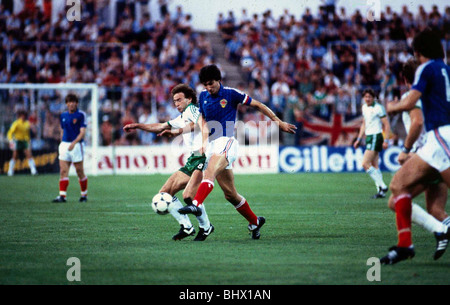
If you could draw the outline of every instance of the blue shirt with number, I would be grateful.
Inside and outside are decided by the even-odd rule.
[[[450,83],[449,79],[450,73],[450,67],[445,64],[442,59],[434,59],[436,60],[431,60],[419,66],[416,71],[415,78],[412,88],[421,92],[422,96],[421,97],[425,122],[425,127],[427,131],[433,130],[441,126],[450,125]]]
[[[221,84],[218,93],[215,95],[211,95],[207,90],[203,90],[200,94],[199,99],[199,110],[208,125],[210,132],[210,141],[223,136],[232,137],[233,138],[237,112],[237,106],[240,104],[250,105],[252,98],[238,90],[233,88],[225,87]]]
[[[63,135],[62,142],[71,142],[76,139],[80,132],[80,128],[86,128],[86,115],[84,112],[77,109],[74,113],[65,112],[60,115],[60,123],[63,130]]]

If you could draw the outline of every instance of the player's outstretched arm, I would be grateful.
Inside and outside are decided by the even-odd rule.
[[[167,123],[156,123],[150,124],[134,123],[128,124],[123,127],[124,132],[130,132],[134,130],[139,129],[147,132],[156,133],[160,133],[164,130],[166,129],[170,129],[169,123],[165,122]]]
[[[166,129],[159,133],[158,136],[162,136],[173,137],[186,133],[190,133],[190,132],[194,131],[195,125],[192,121],[191,123],[182,128],[178,128]]]
[[[386,105],[386,110],[388,113],[392,113],[404,111],[408,111],[414,108],[417,102],[420,98],[422,94],[417,90],[414,89],[410,90],[408,95],[399,102],[391,102]]]
[[[257,109],[266,116],[273,121],[277,123],[278,123],[280,129],[285,132],[293,134],[295,134],[297,128],[295,125],[285,122],[278,118],[274,112],[268,107],[264,104],[254,99],[253,98],[249,106],[251,106]]]

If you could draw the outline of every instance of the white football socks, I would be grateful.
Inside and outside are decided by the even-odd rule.
[[[201,215],[196,217],[199,223],[199,227],[204,229],[205,230],[209,229],[211,224],[210,223],[208,216],[206,212],[205,205],[203,204],[198,207],[200,210],[201,208],[202,213]]]
[[[189,215],[184,215],[179,213],[178,210],[179,209],[183,207],[183,206],[179,199],[175,196],[174,195],[172,202],[172,206],[170,210],[170,214],[178,221],[181,226],[182,224],[184,228],[191,228],[192,226],[192,224],[188,216]]]
[[[448,217],[441,222],[448,227],[450,227],[450,216]]]
[[[182,225],[186,228],[191,228],[192,224],[187,214],[184,215],[179,213],[178,209],[182,208],[183,206],[180,200],[175,196],[174,195],[172,202],[170,212],[173,217],[178,221],[180,225]],[[204,205],[202,204],[197,208],[201,209],[202,213],[201,215],[196,217],[199,223],[199,227],[205,229],[203,230],[207,230],[210,228],[211,224]]]
[[[443,223],[439,221],[431,215],[418,205],[414,203],[412,205],[412,212],[411,217],[413,222],[421,226],[430,232],[443,233],[445,233],[447,229],[447,226]]]
[[[32,176],[33,175],[37,174],[37,171],[35,163],[33,159],[31,157],[29,160],[28,158],[28,162],[31,172]]]
[[[14,173],[15,160],[13,159],[11,159],[9,163],[8,176],[12,176]]]
[[[36,175],[37,173],[37,171],[35,163],[33,159],[31,158],[29,159],[28,160],[28,164],[32,175]],[[8,176],[12,176],[14,173],[14,169],[16,162],[14,159],[11,159],[9,163]]]
[[[380,170],[375,168],[372,166],[365,172],[367,172],[375,183],[378,191],[379,186],[380,187],[384,189],[388,188],[387,187],[383,180],[381,171]]]
[[[382,189],[386,189],[387,187],[388,186],[384,183],[381,171],[378,167],[378,169],[375,169],[376,174],[378,177],[379,185]]]

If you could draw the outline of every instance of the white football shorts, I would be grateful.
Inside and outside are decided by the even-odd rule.
[[[69,151],[68,149],[71,143],[69,142],[61,142],[59,146],[59,160],[67,161],[69,162],[76,163],[80,162],[84,160],[84,143],[85,142],[81,143],[80,142],[76,143],[72,151]]]
[[[238,156],[238,152],[239,144],[237,140],[233,137],[221,137],[214,140],[208,144],[205,155],[206,157],[206,164],[205,169],[208,163],[211,156],[215,154],[220,155],[224,154],[228,160],[229,164],[225,169],[232,169],[232,163],[236,160]]]
[[[417,153],[419,157],[429,164],[431,166],[436,169],[440,172],[444,171],[450,167],[450,125],[445,125],[433,130],[427,132],[426,142],[424,146],[419,149]]]

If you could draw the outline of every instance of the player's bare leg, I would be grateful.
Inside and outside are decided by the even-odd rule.
[[[220,154],[214,154],[209,160],[207,169],[204,171],[203,175],[203,179],[206,180],[215,181],[216,177],[229,165],[229,163],[225,155],[224,154],[218,155]]]
[[[439,232],[438,230],[434,233],[436,240],[436,249],[434,255],[435,260],[439,259],[444,253],[448,246],[450,238],[450,231],[448,227],[442,222],[448,218],[448,215],[445,211],[445,207],[447,198],[448,190],[446,184],[442,182],[435,184],[431,184],[426,191],[425,194],[427,202],[427,209],[434,217],[440,221],[439,223],[441,227]]]
[[[378,168],[378,152],[370,150],[366,150],[364,153],[362,163],[363,168],[367,171],[371,166]]]
[[[441,176],[449,189],[450,187],[450,168],[448,168],[448,169],[440,173],[441,175]]]
[[[18,154],[16,149],[13,149],[12,156],[12,157],[9,163],[8,176],[13,176],[14,174],[14,169],[16,162],[18,158]]]
[[[411,192],[411,197],[414,198],[418,195],[425,191],[427,189],[427,185],[425,184],[417,184],[413,189]],[[388,201],[388,206],[391,210],[395,212],[395,208],[394,195],[391,194]]]
[[[252,234],[252,239],[259,239],[260,235],[259,230],[264,225],[265,221],[265,217],[257,217],[251,209],[246,199],[238,193],[235,186],[233,170],[229,169],[225,169],[217,176],[217,180],[225,196],[225,199],[230,202],[243,217],[246,218],[249,223],[249,229]]]
[[[181,214],[193,214],[196,216],[201,216],[201,209],[197,208],[202,205],[206,198],[212,191],[214,187],[214,183],[217,175],[221,173],[228,165],[228,161],[224,154],[215,154],[210,157],[206,170],[203,173],[203,179],[200,184],[197,191],[192,204],[185,207],[179,210]]]
[[[164,184],[158,192],[164,192],[169,194],[173,197],[170,210],[170,213],[180,225],[180,231],[171,238],[174,240],[181,240],[187,237],[195,234],[195,230],[188,216],[180,214],[178,210],[183,207],[181,202],[175,195],[181,190],[185,188],[189,181],[190,177],[186,174],[180,171],[177,171],[171,175]]]
[[[192,201],[194,197],[203,178],[203,172],[199,170],[195,170],[192,174],[189,180],[189,181],[184,189],[183,194],[183,198],[186,204],[192,204]]]
[[[171,175],[162,187],[161,186],[160,192],[164,192],[169,193],[173,197],[176,193],[185,188],[189,181],[190,177],[184,173],[180,171],[177,171]]]
[[[195,196],[199,186],[203,178],[203,173],[199,170],[195,170],[192,174],[188,183],[183,192],[183,198],[186,204],[192,205],[192,201]],[[210,222],[204,205],[201,205],[197,208],[200,208],[202,212],[201,215],[197,216],[196,217],[199,223],[199,231],[194,241],[204,241],[214,230],[214,226]]]
[[[413,194],[417,186],[423,182],[431,180],[436,171],[431,167],[417,155],[414,155],[409,159],[405,163],[394,176],[391,182],[390,186],[394,199],[398,237],[398,242],[396,246],[392,247],[387,255],[379,260],[384,264],[393,264],[406,259],[414,257],[415,253],[412,241],[411,225],[412,205],[412,200]]]
[[[88,179],[86,175],[85,176],[83,161],[79,162],[77,162],[73,163],[79,180],[80,190],[81,195],[79,201],[82,202],[87,202],[87,193]]]
[[[68,176],[71,163],[71,162],[66,161],[62,160],[59,160],[60,172],[60,179],[67,178]]]
[[[448,189],[445,183],[441,182],[437,184],[431,184],[425,193],[427,205],[428,212],[441,222],[448,218],[448,215],[445,210],[446,202],[448,194]]]
[[[427,208],[428,212],[416,203],[412,202],[411,221],[420,226],[431,233],[435,234],[447,233],[447,227],[442,222],[446,217],[447,214],[443,210],[447,196],[447,187],[443,183],[444,189],[440,190],[434,187],[430,190],[430,184],[425,183],[421,183],[416,185],[411,193],[411,198],[414,198],[425,191]],[[388,205],[391,210],[395,212],[394,196],[390,195]],[[440,218],[435,216],[440,214]],[[433,214],[429,213],[434,210]]]
[[[417,155],[413,155],[410,159],[408,159],[405,163],[394,176],[392,180],[390,185],[392,193],[395,197],[399,195],[407,193],[412,194],[414,190],[417,185],[427,181],[430,181],[437,176],[436,175],[437,171],[430,166]]]

